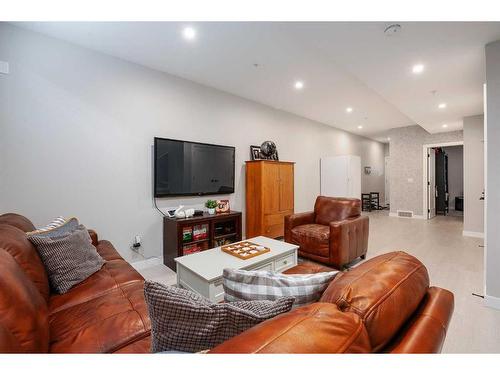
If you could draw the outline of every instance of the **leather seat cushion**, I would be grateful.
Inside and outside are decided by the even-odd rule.
[[[359,216],[361,213],[361,203],[360,199],[344,198],[335,198],[322,196],[318,196],[316,200],[314,208],[315,216],[315,221],[317,224],[326,225],[333,221],[340,221]]]
[[[335,271],[335,269],[321,264],[309,261],[301,261],[298,265],[291,268],[283,272],[285,274],[310,274]]]
[[[294,310],[263,322],[221,344],[208,353],[353,353],[370,353],[371,349],[368,335],[361,319],[356,314],[341,312],[336,305],[328,303],[315,303]]]
[[[429,286],[429,278],[426,268],[418,259],[404,252],[392,252],[371,259],[344,273],[333,281],[325,291],[320,301],[334,303],[343,311],[356,313],[362,318],[369,334],[373,351],[379,351],[398,331],[415,312],[428,290]]]
[[[329,257],[329,242],[330,230],[329,226],[314,224],[306,224],[295,227],[291,230],[293,242],[299,244],[301,253],[302,252],[308,253],[325,257]]]
[[[50,315],[78,304],[83,303],[107,293],[108,291],[116,289],[120,286],[131,282],[144,281],[143,277],[130,265],[126,261],[118,259],[107,261],[99,271],[93,274],[85,280],[71,288],[69,291],[63,294],[52,294],[49,301],[49,307]]]
[[[15,352],[36,353],[47,353],[49,344],[49,330],[47,306],[45,301],[33,283],[26,275],[13,257],[6,250],[0,249],[0,352],[7,353]]]
[[[44,299],[48,301],[50,292],[47,274],[44,266],[34,246],[27,238],[25,232],[13,226],[5,224],[0,224],[0,248],[2,248],[10,254],[32,282],[33,282]]]
[[[7,214],[0,215],[0,224],[5,224],[13,226],[23,231],[23,232],[27,232],[32,231],[36,229],[32,222],[27,218],[21,215],[13,213],[5,213]]]
[[[133,342],[128,345],[117,350],[113,353],[122,354],[139,354],[150,353],[151,351],[151,335],[149,335]]]
[[[144,284],[141,280],[123,285],[89,301],[57,312],[49,316],[50,334],[50,352],[61,353],[106,353],[113,352],[147,336],[150,334],[150,322],[144,298]]]
[[[106,240],[99,240],[96,247],[97,251],[101,257],[107,261],[114,260],[123,260],[123,259],[118,252],[110,242]]]

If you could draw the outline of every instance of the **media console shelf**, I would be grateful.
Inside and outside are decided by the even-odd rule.
[[[164,217],[163,224],[163,263],[176,272],[176,266],[174,258],[206,250],[234,242],[241,241],[242,237],[241,226],[241,212],[231,211],[232,212],[211,215],[205,212],[203,216],[197,216],[184,219],[179,219]]]

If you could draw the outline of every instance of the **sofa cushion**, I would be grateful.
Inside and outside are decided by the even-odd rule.
[[[26,275],[9,253],[0,248],[0,352],[10,352],[43,353],[48,351],[49,339],[49,332],[47,304],[33,283]]]
[[[33,282],[44,299],[48,302],[49,296],[49,281],[43,264],[34,246],[28,239],[24,231],[13,226],[5,224],[0,224],[0,247],[7,251],[15,260],[31,281]]]
[[[329,242],[330,230],[329,226],[317,224],[306,224],[295,227],[291,230],[293,242],[300,244],[300,251],[325,257],[329,257]]]
[[[74,286],[67,292],[63,294],[52,294],[49,300],[49,313],[52,314],[78,304],[83,303],[107,293],[111,290],[117,289],[122,285],[133,282],[139,281],[143,281],[143,277],[130,265],[124,260],[119,259],[115,260],[107,261],[100,270],[92,275],[82,282]]]
[[[308,274],[324,272],[330,272],[335,270],[335,269],[318,263],[305,260],[299,262],[299,264],[282,272],[285,274]],[[341,272],[337,272],[336,278],[340,276]]]
[[[149,335],[145,337],[137,340],[115,351],[114,353],[121,354],[141,354],[150,353],[151,351],[151,335]]]
[[[91,275],[101,269],[105,261],[101,257],[93,245],[89,234],[87,230],[83,225],[79,225],[75,230],[70,233],[62,233],[57,237],[49,237],[43,233],[42,234],[28,235],[29,240],[34,243],[47,271],[52,289],[61,294],[65,293],[73,286],[83,281]]]
[[[364,322],[370,338],[373,351],[378,351],[392,338],[415,311],[426,294],[429,286],[429,278],[426,268],[418,259],[404,252],[392,252],[374,258],[365,262],[336,278],[325,291],[320,301],[333,303],[339,306],[340,310],[358,314]]]
[[[167,286],[151,281],[145,281],[145,295],[152,326],[152,352],[171,351],[197,352],[211,348],[263,321],[290,310],[294,301],[294,297],[284,297],[275,301],[241,301],[229,303],[213,303],[197,293],[176,287]]]
[[[31,221],[25,217],[21,215],[13,213],[5,213],[7,214],[0,215],[0,224],[5,224],[13,226],[19,229],[24,232],[28,232],[33,230],[36,228],[35,227]]]
[[[370,353],[371,349],[370,342],[362,320],[356,314],[341,312],[336,305],[327,303],[315,303],[310,305],[298,308],[288,313],[283,314],[262,323],[225,342],[211,350],[210,353],[339,353]]]
[[[122,285],[100,296],[83,303],[69,307],[52,314],[49,318],[50,330],[50,351],[57,353],[105,353],[114,352],[150,334],[150,324],[144,299],[144,284],[141,280]]]
[[[335,198],[322,196],[318,196],[316,200],[314,208],[315,214],[315,220],[317,224],[326,225],[333,221],[339,221],[358,216],[361,214],[361,202],[359,199],[343,198]]]

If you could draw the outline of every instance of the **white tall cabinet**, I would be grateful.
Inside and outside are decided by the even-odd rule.
[[[320,161],[320,171],[321,181],[320,183],[321,195],[326,196],[334,197],[361,198],[361,160],[359,156],[351,155],[343,155],[345,156],[323,157]]]

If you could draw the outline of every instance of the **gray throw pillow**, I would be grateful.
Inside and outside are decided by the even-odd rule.
[[[250,271],[230,269],[223,269],[223,286],[225,294],[225,301],[230,302],[238,301],[261,300],[275,300],[282,297],[289,296],[295,297],[294,307],[305,305],[318,301],[321,297],[324,291],[335,277],[339,271],[326,272],[313,274],[285,274],[268,271]]]
[[[293,297],[282,298],[275,301],[244,301],[232,303],[213,303],[197,293],[171,286],[167,286],[151,281],[146,281],[144,289],[146,301],[151,322],[152,345],[151,352],[172,351],[197,352],[212,348],[219,344],[265,320],[290,310],[294,301]]]
[[[44,235],[28,235],[28,239],[34,244],[43,262],[47,272],[52,289],[60,294],[66,293],[70,288],[86,279],[91,275],[100,270],[105,262],[92,244],[90,236],[86,228],[82,225],[78,225],[75,230],[64,235],[56,237],[51,237]]]

